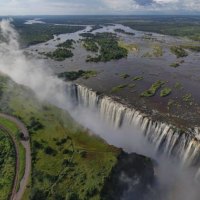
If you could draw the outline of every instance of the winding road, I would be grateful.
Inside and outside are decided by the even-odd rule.
[[[15,123],[19,129],[23,134],[25,138],[29,138],[28,139],[20,141],[23,146],[25,150],[25,167],[24,174],[20,182],[19,190],[17,192],[17,187],[19,176],[19,148],[16,140],[12,133],[6,127],[2,125],[0,125],[0,129],[6,133],[7,134],[8,134],[15,146],[16,158],[16,172],[14,181],[11,195],[10,200],[21,200],[26,189],[26,187],[28,183],[31,172],[31,150],[29,137],[29,133],[25,125],[18,119],[17,118],[6,114],[0,113],[0,117],[7,119]]]

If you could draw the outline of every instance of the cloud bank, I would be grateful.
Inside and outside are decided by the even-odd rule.
[[[107,6],[111,9],[126,12],[128,13],[133,12],[131,13],[137,12],[145,14],[149,12],[151,13],[153,12],[157,13],[156,12],[160,13],[162,12],[170,14],[177,14],[186,13],[184,14],[195,12],[200,13],[200,1],[198,0],[122,0],[124,1],[118,0],[102,0],[105,4]]]
[[[90,14],[150,14],[185,14],[200,14],[200,0],[0,0],[0,15],[67,15]]]

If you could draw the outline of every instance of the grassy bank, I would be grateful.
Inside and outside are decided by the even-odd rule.
[[[4,91],[4,98],[1,98],[4,110],[20,118],[27,126],[31,135],[32,157],[32,174],[30,183],[23,199],[41,199],[39,200],[54,199],[100,199],[100,193],[103,187],[106,177],[108,177],[112,168],[116,163],[120,150],[108,145],[104,141],[93,135],[89,135],[87,130],[85,130],[72,120],[68,113],[46,103],[37,100],[32,92],[21,86],[11,83]],[[6,98],[6,101],[2,100]]]
[[[25,166],[25,150],[20,141],[19,134],[20,132],[18,128],[15,123],[7,119],[0,117],[0,124],[2,125],[10,131],[10,133],[12,133],[14,138],[16,138],[17,143],[19,151],[19,177],[18,186],[19,188],[20,181],[22,178],[24,174]]]

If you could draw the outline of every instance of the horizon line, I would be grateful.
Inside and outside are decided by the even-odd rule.
[[[25,15],[27,14],[23,15],[0,15],[0,17],[19,17],[17,16],[21,17],[28,16],[30,17],[35,16],[200,16],[200,12],[199,14],[195,13],[197,14],[181,14],[183,13],[177,14],[178,13],[174,14],[152,14],[148,13],[150,14],[94,14],[96,15],[92,14],[39,14]]]

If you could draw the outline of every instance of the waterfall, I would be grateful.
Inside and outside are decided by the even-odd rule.
[[[86,107],[90,109],[97,110],[101,117],[103,119],[110,123],[114,128],[119,129],[124,126],[136,127],[140,129],[144,135],[145,138],[151,143],[155,145],[157,152],[161,152],[168,156],[172,156],[180,160],[184,166],[198,166],[200,163],[200,127],[194,127],[194,129],[189,129],[184,132],[172,125],[162,122],[157,121],[153,121],[151,117],[131,107],[118,102],[108,96],[100,95],[88,88],[80,85],[72,84],[67,88],[72,96],[73,102],[76,102],[76,105],[82,106]]]

